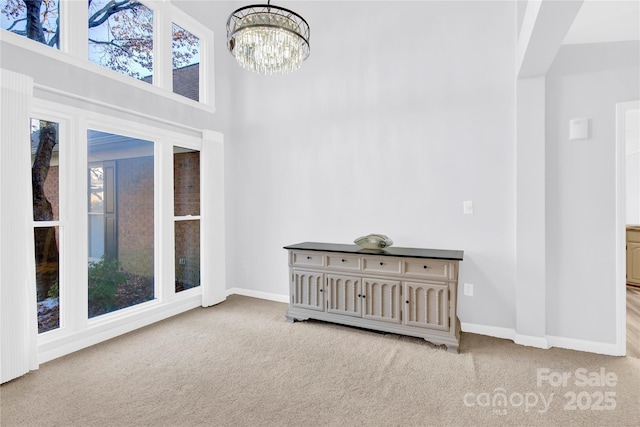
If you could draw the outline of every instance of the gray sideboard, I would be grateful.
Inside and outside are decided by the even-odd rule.
[[[460,327],[456,312],[459,262],[463,260],[463,251],[392,247],[381,250],[365,250],[356,245],[307,242],[283,247],[288,251],[290,275],[290,305],[285,316],[289,322],[312,319],[422,338],[436,345],[446,345],[448,351],[457,353],[460,339]]]

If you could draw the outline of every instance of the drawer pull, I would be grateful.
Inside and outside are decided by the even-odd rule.
[[[323,292],[323,289],[319,289],[319,292]]]
[[[342,261],[343,263],[347,261],[345,259],[341,259],[341,263]]]
[[[310,256],[305,257],[309,260],[313,258]]]
[[[380,266],[383,266],[385,264],[382,262],[380,262]]]
[[[404,302],[407,304],[409,304],[409,301],[407,300]]]
[[[358,297],[360,298],[363,296],[360,294],[358,294]]]
[[[424,264],[423,269],[427,269],[428,267],[429,266],[425,265]]]

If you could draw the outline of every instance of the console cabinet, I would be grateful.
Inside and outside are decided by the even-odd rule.
[[[288,250],[290,277],[290,305],[285,316],[289,322],[313,319],[423,338],[437,345],[446,345],[449,351],[458,353],[460,329],[456,313],[458,268],[463,256],[463,251],[439,250],[389,247],[379,251],[361,249],[359,246],[308,242],[284,247]]]

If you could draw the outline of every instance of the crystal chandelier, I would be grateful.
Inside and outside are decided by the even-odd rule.
[[[271,6],[268,0],[268,4],[247,6],[234,11],[227,20],[227,43],[230,51],[242,67],[259,74],[268,75],[276,75],[285,74],[297,70],[310,54],[309,40],[310,36],[310,29],[308,24],[301,16],[290,10],[275,6]]]

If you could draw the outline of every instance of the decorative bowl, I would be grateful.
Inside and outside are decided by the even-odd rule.
[[[394,243],[389,237],[379,234],[368,234],[370,235],[360,237],[354,240],[357,245],[364,249],[371,249],[380,250],[390,246]]]

